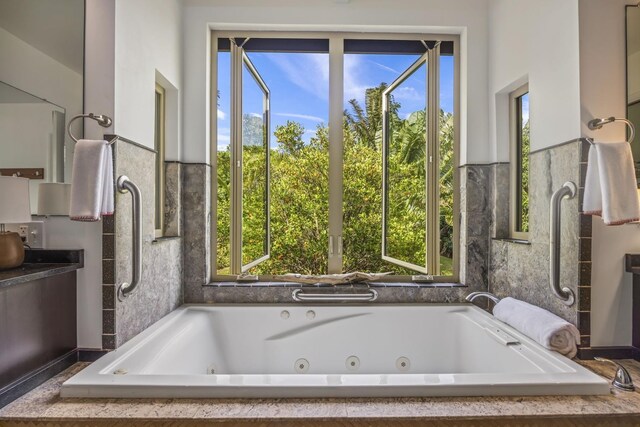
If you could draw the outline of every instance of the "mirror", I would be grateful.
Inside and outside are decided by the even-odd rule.
[[[627,119],[631,121],[635,126],[636,130],[640,130],[640,7],[634,5],[632,6],[626,6],[626,51],[627,73]],[[636,162],[636,176],[640,185],[640,135],[636,135],[632,145],[633,155]]]
[[[35,215],[38,205],[38,185],[43,182],[65,182],[64,160],[65,150],[64,142],[65,110],[61,107],[4,83],[0,81],[0,135],[2,135],[2,156],[0,156],[0,175],[10,176],[15,175],[30,178],[31,211]]]
[[[0,0],[0,58],[12,58],[6,61],[0,61],[0,154],[0,175],[17,175],[30,178],[31,208],[33,214],[38,214],[38,194],[40,184],[52,182],[70,182],[74,143],[66,131],[68,121],[83,110],[84,26],[84,0]],[[83,128],[82,121],[77,119],[72,125],[72,131],[76,137],[81,137]]]

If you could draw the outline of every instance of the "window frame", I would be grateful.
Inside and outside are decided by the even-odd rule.
[[[259,72],[241,47],[232,44],[231,50],[232,71],[231,76],[233,82],[232,87],[231,113],[234,117],[238,116],[242,119],[234,125],[232,121],[232,141],[231,164],[237,164],[241,166],[232,168],[231,179],[231,230],[230,269],[242,275],[255,266],[269,259],[271,254],[270,211],[270,149],[268,137],[266,143],[267,149],[265,158],[267,163],[266,170],[266,197],[265,204],[266,210],[265,214],[266,218],[266,254],[243,265],[243,240],[242,236],[243,220],[243,165],[243,148],[242,111],[243,73],[245,67],[265,96],[263,107],[265,111],[263,119],[263,125],[266,131],[265,136],[270,134],[270,91]]]
[[[522,108],[522,97],[529,94],[529,84],[526,83],[509,93],[509,144],[510,166],[510,202],[509,225],[509,237],[513,239],[528,241],[529,236],[529,232],[520,230],[520,223],[522,215],[522,175],[521,171],[522,155],[522,130],[521,126]]]
[[[155,208],[154,227],[154,236],[157,238],[164,236],[164,227],[165,223],[164,219],[165,207],[165,164],[166,130],[166,91],[164,87],[156,82],[154,96],[155,113],[154,124],[154,147],[156,152],[155,181],[156,190],[155,195]],[[160,101],[159,115],[158,112],[158,98]]]
[[[454,42],[454,78],[453,88],[454,140],[454,189],[460,189],[459,157],[460,149],[460,67],[460,39],[459,35],[443,34],[394,33],[372,32],[313,32],[281,31],[219,30],[213,28],[211,32],[210,49],[210,124],[210,162],[212,166],[211,187],[211,204],[212,212],[217,212],[217,130],[216,107],[218,84],[217,62],[219,38],[285,38],[316,39],[321,38],[329,40],[329,187],[329,224],[328,273],[340,273],[342,268],[343,156],[344,145],[342,126],[343,115],[344,47],[344,40],[353,39],[378,40],[436,40]],[[454,271],[452,276],[425,275],[389,275],[380,281],[386,282],[418,282],[455,283],[459,282],[460,258],[459,228],[460,224],[460,208],[459,191],[454,191],[454,229],[453,233],[454,249],[453,261]],[[212,282],[225,282],[242,280],[257,281],[275,281],[274,275],[246,276],[217,274],[216,267],[217,228],[216,215],[212,213],[210,223],[211,228],[210,277]],[[339,126],[331,125],[338,122]],[[439,186],[434,186],[437,192]],[[437,95],[439,101],[440,90]]]

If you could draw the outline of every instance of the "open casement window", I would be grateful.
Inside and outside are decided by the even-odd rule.
[[[231,274],[240,275],[269,258],[270,254],[270,231],[269,194],[270,181],[269,156],[270,92],[264,81],[242,48],[242,42],[234,39],[231,44],[231,145],[231,251]]]
[[[510,237],[516,239],[527,240],[529,228],[529,160],[530,148],[529,115],[529,94],[528,83],[511,92],[509,99],[510,105],[510,194],[511,203],[510,212]]]
[[[212,162],[215,172],[212,182],[212,260],[214,281],[278,281],[283,273],[326,274],[355,272],[390,273],[383,281],[394,282],[422,281],[449,282],[458,281],[458,111],[459,87],[457,37],[443,36],[441,42],[421,35],[390,34],[227,32],[212,32],[211,110],[212,114]],[[354,84],[354,76],[371,73],[358,84]],[[265,82],[271,86],[273,99]]]
[[[436,44],[401,74],[383,93],[383,116],[382,148],[383,176],[382,219],[382,258],[386,261],[431,276],[440,275],[439,184],[440,171],[439,164],[439,107],[438,88],[439,44]],[[413,82],[422,78],[426,92],[419,94],[424,109],[411,113],[408,117],[399,117],[394,95],[416,86]],[[405,246],[407,234],[412,234],[422,243],[409,252]],[[414,212],[409,221],[407,212]]]

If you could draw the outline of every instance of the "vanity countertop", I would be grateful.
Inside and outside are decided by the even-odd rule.
[[[85,367],[87,363],[78,363],[19,399],[0,409],[0,425],[24,425],[32,423],[48,423],[77,425],[83,422],[93,425],[201,425],[208,422],[231,425],[278,425],[301,426],[313,425],[368,426],[416,425],[459,426],[486,426],[497,427],[502,425],[551,426],[615,426],[640,425],[640,389],[633,392],[612,391],[608,396],[527,396],[471,397],[395,398],[274,399],[61,399],[59,395],[60,385],[68,378]],[[580,363],[610,380],[615,371],[610,365],[591,361],[580,361]],[[640,363],[632,360],[623,360],[635,380],[640,384]]]
[[[7,270],[0,270],[0,288],[2,288],[40,279],[77,270],[84,267],[84,250],[59,250],[37,249],[30,249],[25,251],[25,262],[20,267]]]

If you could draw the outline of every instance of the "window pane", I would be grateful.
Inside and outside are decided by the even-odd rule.
[[[415,272],[383,260],[381,251],[382,221],[382,92],[419,58],[419,54],[406,55],[402,54],[345,54],[344,59],[344,104],[345,110],[344,133],[343,213],[343,272],[357,271],[388,272],[406,275],[416,274]],[[426,76],[422,67],[422,79],[411,80],[416,86],[407,84],[402,90],[394,94],[394,105],[399,104],[406,114],[424,109]],[[422,186],[424,190],[424,170],[422,170]],[[398,117],[399,122],[405,117]]]
[[[243,63],[242,90],[242,252],[242,262],[243,266],[259,259],[268,254],[268,175],[268,157],[267,124],[268,104],[267,95],[245,63]]]
[[[249,57],[271,90],[271,112],[270,155],[271,245],[270,258],[250,270],[251,274],[283,274],[288,273],[327,274],[328,254],[328,102],[328,55],[319,53],[273,52],[248,52]]]
[[[230,52],[218,52],[218,102],[216,114],[217,118],[217,173],[214,177],[217,181],[217,192],[216,199],[217,203],[216,216],[217,231],[216,252],[216,263],[215,270],[217,274],[230,274],[230,202],[231,198],[230,157],[230,99],[231,93],[230,70]]]
[[[439,195],[440,259],[440,276],[450,276],[454,274],[453,261],[453,256],[455,248],[454,239],[454,199],[455,155],[454,142],[455,138],[454,127],[454,56],[440,56],[440,88],[439,101],[440,105],[439,134],[439,177],[440,181]]]
[[[419,91],[414,89],[420,85],[424,88],[427,74],[426,64],[423,64],[404,81],[390,92],[387,98],[389,108],[388,123],[387,160],[385,165],[387,177],[386,200],[386,230],[385,255],[400,261],[419,266],[426,266],[427,211],[426,176],[426,122],[427,88]],[[412,107],[396,102],[396,98],[401,99],[409,93],[415,99]]]
[[[527,93],[517,99],[518,107],[518,163],[518,182],[519,186],[518,203],[519,210],[518,219],[518,231],[524,232],[528,232],[529,228],[529,157],[530,151],[529,98],[529,94]]]

